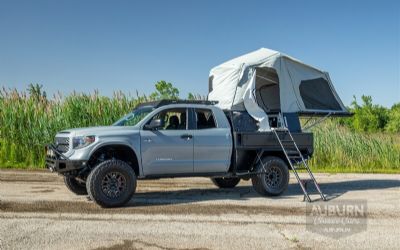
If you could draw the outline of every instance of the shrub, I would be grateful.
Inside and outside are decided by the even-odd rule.
[[[389,112],[389,120],[385,128],[386,131],[391,132],[395,132],[399,133],[400,131],[400,103],[393,105]]]
[[[363,103],[360,106],[357,102],[356,97],[352,103],[352,109],[350,109],[354,112],[354,116],[352,119],[352,126],[356,131],[371,132],[383,131],[389,119],[388,110],[381,106],[372,104],[372,100],[371,96],[365,96],[363,95],[361,99]]]

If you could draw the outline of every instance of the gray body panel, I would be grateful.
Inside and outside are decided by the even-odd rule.
[[[194,130],[194,172],[198,173],[215,172],[223,172],[228,171],[230,164],[232,149],[232,141],[231,132],[229,128],[213,128],[215,129],[210,129]]]
[[[182,135],[189,134],[189,130],[140,130],[141,140],[141,156],[144,175],[184,173],[193,173],[193,139],[187,139],[181,138]]]
[[[100,127],[91,127],[79,129],[73,129],[65,130],[57,134],[56,137],[69,137],[69,150],[63,154],[71,160],[80,160],[87,161],[94,152],[100,148],[109,145],[122,145],[127,146],[133,150],[138,158],[140,155],[140,136],[139,131],[137,127],[125,127],[105,126]],[[93,135],[96,137],[95,142],[86,147],[79,149],[72,149],[72,138],[78,136],[87,136],[89,135]]]

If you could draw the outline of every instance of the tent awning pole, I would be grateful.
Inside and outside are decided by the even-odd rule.
[[[328,114],[323,117],[321,117],[321,118],[317,120],[313,123],[307,126],[303,129],[301,130],[307,131],[311,128],[322,122],[328,118],[330,118],[328,117],[332,114],[331,113],[330,111]]]

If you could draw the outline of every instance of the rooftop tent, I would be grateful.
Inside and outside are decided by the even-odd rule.
[[[267,113],[297,113],[304,114],[308,113],[317,114],[346,114],[347,110],[334,89],[328,73],[308,65],[296,59],[279,52],[264,48],[255,51],[233,59],[213,68],[210,73],[209,82],[209,92],[208,99],[218,101],[218,106],[223,109],[232,110],[247,110],[250,115],[260,122],[260,128],[268,118]],[[270,129],[265,123],[264,129]]]

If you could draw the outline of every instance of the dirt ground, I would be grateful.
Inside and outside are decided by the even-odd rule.
[[[307,227],[306,203],[302,201],[302,192],[292,176],[287,192],[278,197],[261,197],[253,191],[250,181],[242,181],[235,189],[217,189],[207,178],[185,178],[139,181],[137,192],[126,207],[114,209],[102,209],[89,200],[86,196],[76,196],[69,192],[64,185],[60,176],[42,171],[22,171],[0,170],[0,249],[269,249],[273,248],[282,249],[397,249],[400,244],[400,175],[364,174],[316,174],[322,189],[330,200],[323,204],[332,204],[339,201],[350,202],[360,200],[367,203],[366,227],[361,227],[358,233],[344,234],[339,237],[334,237],[322,232],[314,232]],[[313,199],[318,199],[318,195],[313,195]]]

